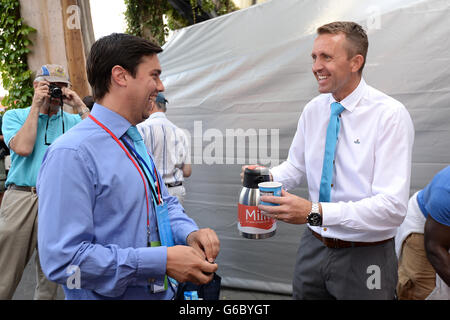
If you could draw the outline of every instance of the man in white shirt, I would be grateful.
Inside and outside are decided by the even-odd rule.
[[[162,175],[164,181],[170,194],[177,197],[181,205],[183,205],[184,199],[186,193],[183,184],[184,178],[189,177],[192,171],[190,161],[190,151],[187,137],[185,133],[168,119],[165,114],[167,101],[163,94],[159,93],[153,106],[150,117],[146,120],[138,125],[137,127],[143,138],[145,144],[152,154],[156,163],[157,168]]]
[[[282,182],[285,189],[292,189],[306,179],[308,183],[310,201],[291,194],[283,190],[282,197],[262,197],[262,201],[277,203],[281,206],[259,206],[270,216],[278,220],[294,224],[310,224],[301,239],[293,280],[293,298],[298,299],[394,299],[397,280],[397,260],[393,239],[406,214],[409,195],[412,147],[414,138],[414,129],[409,113],[401,103],[366,84],[362,75],[368,47],[367,35],[360,25],[352,22],[335,22],[319,27],[312,51],[312,71],[318,82],[320,95],[309,102],[304,108],[286,161],[271,170],[272,180]]]

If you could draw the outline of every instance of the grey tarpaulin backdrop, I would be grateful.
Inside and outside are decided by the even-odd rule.
[[[168,117],[175,123],[189,132],[192,146],[193,175],[187,182],[186,212],[201,226],[215,229],[221,241],[221,252],[217,260],[224,285],[256,290],[290,293],[293,269],[300,236],[305,227],[279,223],[276,236],[265,240],[248,240],[239,236],[237,229],[237,200],[241,188],[239,175],[242,164],[258,162],[272,167],[285,159],[304,105],[317,94],[317,85],[311,71],[311,51],[316,28],[323,24],[337,20],[353,20],[364,26],[369,36],[369,52],[363,77],[369,84],[401,101],[408,109],[414,122],[416,135],[413,156],[411,193],[425,186],[436,172],[450,163],[450,41],[450,3],[446,0],[376,0],[372,1],[348,0],[274,0],[180,30],[167,43],[160,57],[168,104]],[[307,197],[306,184],[291,192]],[[247,137],[244,144],[236,136]]]

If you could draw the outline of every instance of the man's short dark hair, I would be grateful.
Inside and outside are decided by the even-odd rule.
[[[109,91],[112,68],[117,65],[122,67],[129,72],[134,78],[136,75],[137,67],[142,61],[142,57],[147,56],[151,56],[162,52],[162,48],[150,41],[133,35],[118,33],[113,34],[99,38],[92,46],[86,64],[88,80],[92,88],[93,92],[94,100],[97,101],[105,96]]]

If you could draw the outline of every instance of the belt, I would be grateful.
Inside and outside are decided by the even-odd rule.
[[[334,249],[341,248],[361,247],[374,246],[379,245],[387,242],[393,239],[394,238],[390,238],[385,240],[374,242],[356,242],[340,240],[341,239],[323,237],[319,234],[310,229],[313,235],[318,239],[326,246],[329,248],[336,248]]]
[[[29,192],[36,193],[36,187],[24,186],[18,186],[14,184],[10,184],[8,187],[8,190],[13,190]]]
[[[178,182],[170,183],[166,183],[166,186],[169,188],[179,186],[183,185],[182,184],[182,182],[180,181]]]

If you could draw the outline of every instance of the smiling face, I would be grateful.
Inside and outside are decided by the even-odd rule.
[[[349,57],[347,48],[348,44],[345,34],[341,33],[335,34],[327,34],[320,34],[315,40],[311,56],[313,60],[312,71],[317,80],[319,86],[318,89],[320,93],[332,93],[334,98],[338,101],[341,101],[355,89],[359,83],[361,76],[358,71],[363,63],[363,58],[360,54],[353,57]]]
[[[158,57],[155,54],[150,56],[143,56],[139,65],[138,65],[135,77],[128,75],[128,84],[130,101],[131,115],[134,125],[143,121],[150,116],[152,108],[152,101],[155,101],[158,93],[164,91],[164,87],[160,79],[161,69]]]

